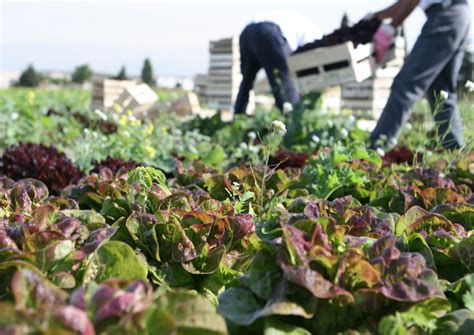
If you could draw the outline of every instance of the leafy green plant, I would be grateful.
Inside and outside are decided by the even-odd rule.
[[[408,164],[384,164],[377,153],[365,148],[363,133],[346,112],[339,116],[320,114],[316,95],[289,114],[257,112],[254,118],[238,117],[231,123],[223,123],[219,116],[182,122],[172,115],[160,115],[154,120],[138,120],[131,110],[121,114],[89,110],[90,94],[75,90],[48,91],[15,89],[0,92],[0,150],[24,140],[46,145],[53,144],[64,151],[75,165],[88,172],[97,161],[104,163],[72,185],[56,190],[35,179],[14,180],[0,175],[0,333],[138,333],[149,334],[190,333],[208,334],[276,333],[412,333],[432,335],[470,333],[474,321],[473,302],[474,241],[473,228],[474,156],[466,151],[438,154]],[[102,122],[116,125],[116,131],[103,131]],[[299,164],[279,164],[289,157]],[[401,139],[414,144],[413,133]],[[25,157],[37,157],[26,149]],[[283,149],[286,155],[273,152]]]
[[[377,180],[376,173],[380,170],[382,162],[381,158],[376,152],[366,149],[365,145],[361,143],[354,143],[346,147],[338,143],[328,152],[322,152],[317,156],[309,160],[309,164],[303,171],[300,180],[294,184],[293,188],[303,188],[308,189],[310,193],[324,199],[331,199],[345,195],[353,195],[362,200],[368,200],[370,197],[370,191],[372,183]],[[372,173],[373,178],[369,178]]]

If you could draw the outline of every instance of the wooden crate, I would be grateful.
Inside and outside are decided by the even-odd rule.
[[[378,90],[364,88],[366,89],[350,90],[345,89],[342,93],[341,95],[343,99],[354,99],[358,100],[363,99],[372,99],[383,98],[387,99],[390,94],[390,90],[388,89],[376,89]]]
[[[238,39],[234,37],[215,41],[211,41],[209,47],[210,53],[210,57],[208,75],[208,82],[206,94],[206,101],[208,106],[219,109],[232,110],[239,84],[241,80],[240,69],[240,57]]]
[[[158,100],[157,94],[146,84],[140,84],[128,88],[124,90],[114,103],[120,105],[123,110],[129,110],[133,111],[136,115],[142,117],[146,117],[148,112]]]
[[[211,41],[209,45],[210,56],[205,99],[203,99],[209,107],[232,111],[240,86],[242,79],[240,68],[240,60],[239,41],[237,37],[233,37],[215,41]],[[248,112],[252,112],[254,104],[253,97],[253,92],[250,97]]]
[[[93,81],[92,95],[92,108],[104,109],[105,110],[111,108],[120,95],[124,92],[125,89],[135,86],[138,82],[131,80],[124,80],[102,79],[98,79]]]
[[[326,89],[324,89],[321,93],[321,110],[326,113],[336,112],[340,111],[341,105],[341,87],[339,86],[335,86],[337,87],[333,87]]]
[[[199,102],[199,98],[196,94],[192,92],[188,92],[185,96],[173,102],[171,106],[171,110],[179,116],[186,117],[195,114],[199,114],[201,110]]]
[[[207,93],[207,89],[209,82],[209,78],[207,74],[197,74],[194,78],[194,87],[193,91],[197,94],[199,99],[201,100],[205,99],[205,97]]]
[[[363,99],[357,100],[356,98],[352,100],[343,100],[342,108],[347,108],[353,110],[355,114],[363,117],[369,119],[377,119],[381,112],[384,108],[386,104],[386,99],[382,99],[374,100]],[[371,114],[367,114],[367,110],[371,112]]]
[[[305,93],[315,91],[319,91],[324,88],[343,85],[353,83],[359,83],[371,77],[388,77],[393,78],[394,76],[391,72],[395,67],[397,71],[403,64],[403,60],[405,56],[405,40],[397,37],[381,64],[376,64],[372,51],[373,47],[372,43],[365,44],[354,48],[353,43],[349,42],[329,47],[325,47],[307,51],[290,56],[288,62],[291,73],[300,90]]]
[[[319,91],[324,88],[341,85],[354,82],[360,82],[370,77],[372,73],[373,61],[371,58],[371,45],[360,45],[355,49],[351,41],[337,46],[320,48],[296,54],[289,57],[288,64],[293,77],[299,88],[302,92],[306,93],[314,91]]]
[[[405,39],[399,36],[396,40],[384,62],[376,68],[374,68],[372,77],[362,82],[348,84],[343,86],[341,94],[342,100],[341,107],[351,109],[359,116],[369,119],[378,119],[386,104],[390,95],[393,81],[403,65],[405,56]]]

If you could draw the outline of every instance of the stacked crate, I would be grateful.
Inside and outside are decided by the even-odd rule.
[[[115,102],[119,97],[126,89],[136,85],[136,81],[128,80],[118,80],[98,78],[93,81],[92,96],[92,108],[106,110],[112,107]]]
[[[209,49],[210,53],[210,59],[208,77],[208,82],[206,94],[206,100],[210,107],[226,110],[231,110],[235,101],[242,78],[240,71],[240,58],[238,38],[233,37],[215,41],[211,41]]]
[[[240,66],[240,59],[239,42],[237,36],[209,42],[210,59],[206,90],[206,101],[209,107],[223,110],[232,111],[239,89],[242,78]],[[252,91],[247,112],[251,109],[254,103],[252,98],[254,95]]]
[[[341,107],[341,86],[336,86],[334,87],[328,88],[321,91],[321,109],[322,111],[327,113],[336,112],[336,113],[340,111]]]
[[[196,75],[195,75],[193,80],[194,88],[193,90],[201,101],[205,101],[207,92],[208,80],[208,75],[206,74],[198,74]]]
[[[377,69],[372,77],[360,83],[356,83],[344,85],[342,89],[342,100],[341,107],[353,110],[359,117],[370,119],[378,119],[389,98],[391,86],[395,77],[398,73],[403,65],[406,52],[406,46],[404,37],[398,37],[395,42],[395,47],[393,50],[392,60],[386,63],[384,67]]]

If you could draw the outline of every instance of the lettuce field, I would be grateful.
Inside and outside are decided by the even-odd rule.
[[[255,116],[238,116],[231,122],[222,122],[219,114],[209,119],[180,119],[167,113],[152,120],[139,120],[130,110],[122,113],[89,110],[90,94],[76,90],[49,91],[13,89],[0,92],[0,334],[440,334],[474,334],[474,123],[472,97],[462,102],[467,147],[460,151],[442,151],[436,136],[436,126],[423,103],[419,105],[404,130],[397,148],[387,153],[367,149],[368,135],[348,110],[336,115],[321,113],[319,95],[308,96],[291,114],[257,111]]]

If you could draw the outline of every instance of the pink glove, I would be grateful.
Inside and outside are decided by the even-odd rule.
[[[374,44],[374,48],[376,60],[377,63],[380,63],[383,59],[394,39],[396,34],[396,29],[392,25],[386,24],[382,24],[378,29],[375,34],[373,38]]]

